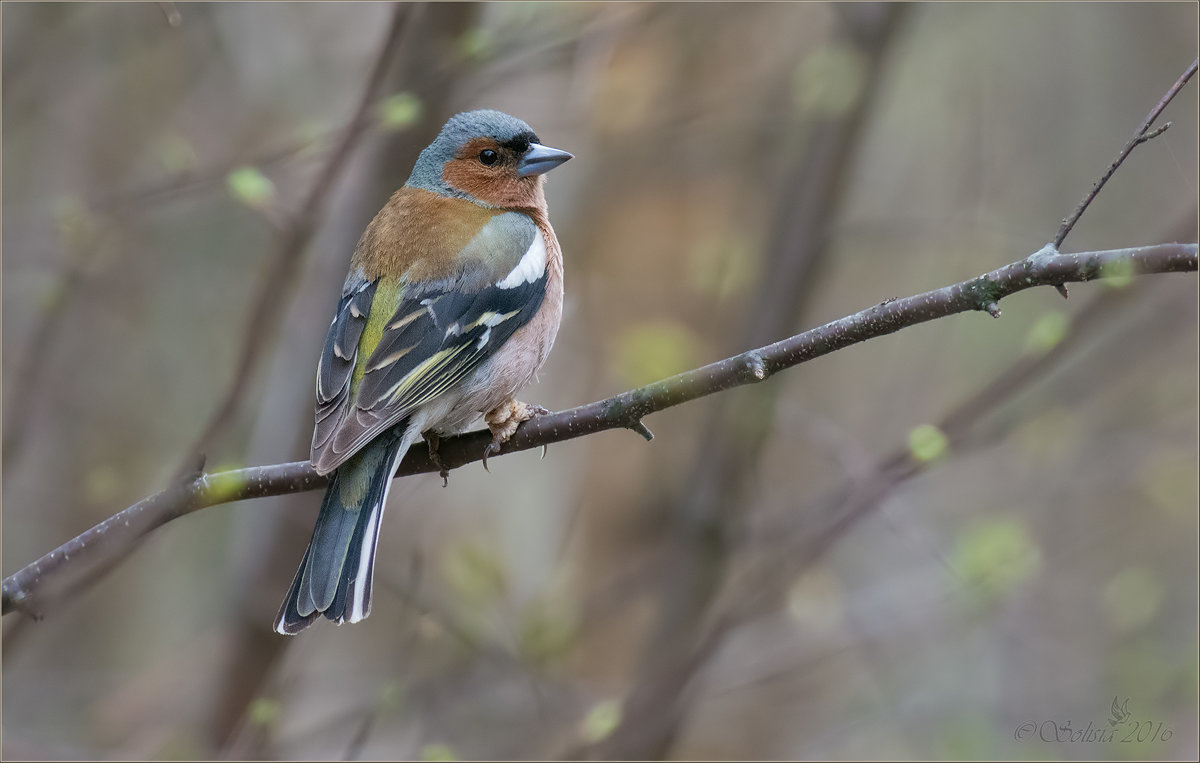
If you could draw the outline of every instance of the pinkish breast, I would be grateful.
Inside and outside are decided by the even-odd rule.
[[[481,415],[513,397],[531,381],[546,361],[555,340],[561,319],[563,299],[563,264],[561,250],[549,222],[537,220],[547,247],[547,276],[546,293],[538,310],[529,322],[517,330],[496,352],[477,369],[463,386],[461,398],[437,428],[438,434],[447,435],[464,431]]]

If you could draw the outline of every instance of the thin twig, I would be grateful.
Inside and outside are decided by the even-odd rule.
[[[1053,242],[1055,249],[1059,248],[1067,236],[1073,229],[1080,218],[1104,186],[1133,150],[1137,146],[1160,135],[1169,127],[1169,123],[1151,132],[1150,128],[1166,107],[1196,72],[1200,59],[1193,61],[1187,69],[1165,94],[1150,112],[1099,180],[1083,198],[1071,215],[1064,219]]]
[[[759,382],[780,371],[840,349],[914,325],[961,312],[986,311],[987,305],[1020,291],[1048,284],[1094,280],[1110,273],[1122,275],[1196,271],[1197,244],[1160,245],[1082,253],[1035,255],[966,281],[910,297],[888,301],[770,345],[750,351],[597,402],[529,420],[493,457],[617,428],[632,428],[646,415],[734,387]],[[87,531],[2,581],[2,614],[20,609],[37,617],[40,588],[74,557],[76,565],[82,559],[95,559],[98,549],[113,543],[129,548],[145,533],[177,517],[202,508],[243,499],[295,493],[324,486],[328,478],[317,474],[306,461],[208,474],[150,496]],[[438,459],[449,469],[480,460],[491,440],[490,433],[481,430],[441,441]],[[409,450],[394,476],[440,471],[422,442]]]

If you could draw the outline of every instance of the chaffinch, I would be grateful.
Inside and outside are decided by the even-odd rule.
[[[480,110],[454,115],[419,157],[408,180],[373,219],[358,242],[317,369],[315,426],[310,458],[318,474],[332,474],[309,545],[278,616],[274,630],[283,634],[297,634],[322,614],[337,623],[361,621],[370,613],[373,569],[381,520],[392,475],[411,444],[424,435],[436,453],[436,438],[465,431],[482,413],[493,436],[491,452],[541,409],[516,401],[512,396],[532,379],[551,349],[560,322],[563,293],[563,267],[560,247],[549,221],[542,175],[573,157],[570,153],[544,146],[525,122],[495,110]]]

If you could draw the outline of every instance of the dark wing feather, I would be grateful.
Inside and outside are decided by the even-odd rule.
[[[396,405],[409,409],[431,399],[430,391],[440,389],[443,383],[454,383],[476,367],[479,361],[491,354],[534,315],[545,295],[545,274],[537,280],[506,289],[490,285],[475,292],[442,291],[421,293],[401,303],[396,315],[415,316],[396,329],[386,329],[378,347],[367,361],[367,369],[357,396],[357,406],[369,410],[378,410]],[[430,362],[443,372],[434,373],[429,368],[417,370]]]
[[[325,447],[336,430],[349,405],[351,381],[356,362],[359,340],[365,327],[376,288],[377,282],[366,282],[348,289],[340,300],[328,333],[318,366],[316,390],[316,424],[312,446],[314,453]]]
[[[328,448],[340,462],[408,414],[465,379],[537,313],[546,292],[546,274],[536,280],[507,289],[489,285],[475,292],[460,292],[451,287],[435,290],[425,290],[403,298],[374,352],[366,360],[365,371],[348,414],[340,423]]]
[[[402,277],[366,283],[359,275],[348,281],[324,349],[318,373],[316,421],[310,460],[321,474],[332,471],[386,429],[464,380],[537,313],[546,290],[545,241],[533,220],[520,212],[504,212],[491,217],[466,245],[449,257],[445,252],[427,252],[426,257],[454,262],[454,269],[443,280],[412,283]]]

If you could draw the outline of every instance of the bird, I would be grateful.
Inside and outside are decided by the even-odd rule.
[[[312,536],[273,628],[282,635],[299,634],[322,615],[338,624],[359,622],[369,615],[379,531],[392,475],[409,447],[423,438],[444,478],[447,472],[436,455],[439,438],[463,432],[482,416],[493,436],[485,455],[496,452],[521,423],[547,410],[516,400],[514,395],[534,378],[554,344],[562,314],[563,262],[559,243],[549,221],[543,175],[574,157],[571,153],[544,145],[526,122],[497,110],[483,109],[455,114],[419,155],[406,182],[370,222],[358,242],[318,361],[315,396],[315,424],[309,460],[317,473],[330,476]]]

